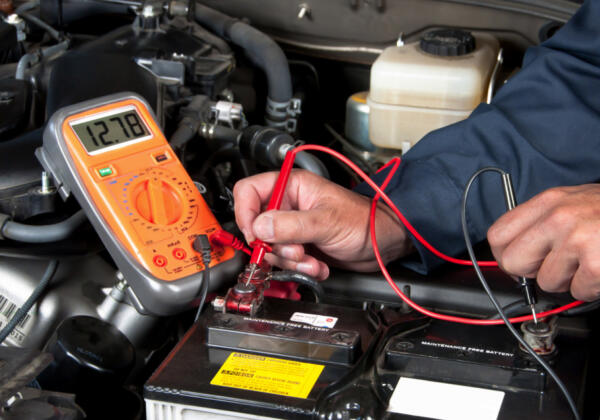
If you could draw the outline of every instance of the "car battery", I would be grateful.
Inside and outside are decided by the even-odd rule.
[[[325,390],[338,381],[349,376],[366,357],[373,346],[377,322],[368,311],[302,302],[267,298],[260,313],[256,317],[210,311],[186,333],[184,337],[145,385],[144,392],[148,419],[175,418],[185,412],[187,418],[232,418],[312,418]],[[163,417],[168,413],[174,417]]]
[[[569,406],[557,386],[523,350],[504,326],[485,327],[456,324],[429,319],[413,312],[387,308],[375,312],[345,307],[266,298],[262,311],[255,317],[209,311],[189,331],[147,382],[144,389],[147,419],[179,418],[244,419],[270,418],[301,419],[315,418],[330,419],[358,418],[389,419],[433,418],[438,419],[494,419],[498,420],[570,418]],[[576,319],[560,319],[554,350],[546,356],[577,402],[582,400],[590,351],[589,328]]]
[[[469,418],[507,420],[522,419],[560,419],[573,418],[568,404],[556,384],[538,364],[520,346],[504,325],[489,327],[474,326],[436,321],[432,321],[426,328],[407,334],[395,334],[389,338],[374,368],[374,384],[388,403],[387,418],[394,419],[412,418],[408,414],[426,418]],[[575,401],[582,401],[582,391],[585,387],[587,365],[589,361],[589,343],[585,336],[585,329],[572,320],[566,320],[555,341],[555,346],[550,354],[544,356],[565,384]],[[457,410],[459,417],[452,417],[453,410]]]

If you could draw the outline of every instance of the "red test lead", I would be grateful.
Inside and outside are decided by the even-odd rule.
[[[288,152],[283,163],[266,211],[276,210],[280,208],[289,176],[292,169],[295,156],[298,152],[311,150],[324,152],[338,159],[349,167],[376,192],[371,209],[370,222],[372,243],[375,255],[383,275],[399,297],[415,310],[430,317],[441,320],[474,325],[498,325],[503,324],[503,320],[483,320],[439,314],[421,307],[401,292],[387,271],[378,249],[375,234],[375,214],[377,201],[381,199],[388,205],[411,234],[426,248],[435,255],[444,260],[458,265],[472,265],[472,261],[459,259],[445,255],[434,247],[422,237],[398,209],[390,198],[383,192],[400,163],[400,159],[394,159],[384,166],[394,165],[381,187],[379,186],[355,164],[349,159],[340,153],[324,146],[307,144],[300,146]],[[253,250],[249,266],[254,267],[251,273],[250,280],[264,258],[265,254],[270,251],[269,246],[262,241],[256,240],[251,245]],[[555,309],[538,314],[539,318],[557,314],[583,304],[583,301],[575,301]],[[511,323],[527,321],[533,319],[532,315],[510,318]],[[479,263],[480,266],[498,266],[496,261],[484,261]]]

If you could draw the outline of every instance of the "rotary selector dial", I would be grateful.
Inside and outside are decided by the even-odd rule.
[[[162,168],[150,168],[133,174],[129,174],[111,182],[111,187],[119,199],[123,210],[140,236],[141,240],[148,245],[168,239],[174,234],[183,234],[192,226],[198,216],[199,204],[195,187],[192,183],[182,179],[164,167]]]
[[[183,210],[182,199],[176,190],[167,182],[155,176],[153,176],[148,179],[143,181],[137,186],[133,192],[133,197],[134,205],[140,216],[150,223],[158,225],[171,225],[180,220]]]

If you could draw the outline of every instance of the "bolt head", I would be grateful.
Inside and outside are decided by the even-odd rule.
[[[409,350],[414,348],[414,343],[413,343],[409,341],[399,341],[394,344],[394,348],[397,350]]]
[[[213,309],[216,311],[223,312],[224,312],[225,304],[225,299],[222,297],[216,297],[212,302]]]
[[[14,14],[14,13],[6,17],[5,22],[12,25],[17,25],[23,22],[23,20],[18,14]]]
[[[7,104],[12,102],[16,96],[16,93],[8,91],[0,91],[0,104]]]

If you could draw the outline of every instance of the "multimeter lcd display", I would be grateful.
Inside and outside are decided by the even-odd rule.
[[[113,148],[118,145],[128,142],[143,139],[141,138],[150,137],[150,133],[142,119],[135,109],[133,108],[121,112],[100,116],[97,118],[86,119],[81,122],[75,122],[72,127],[78,137],[88,153],[92,154],[106,148]]]

